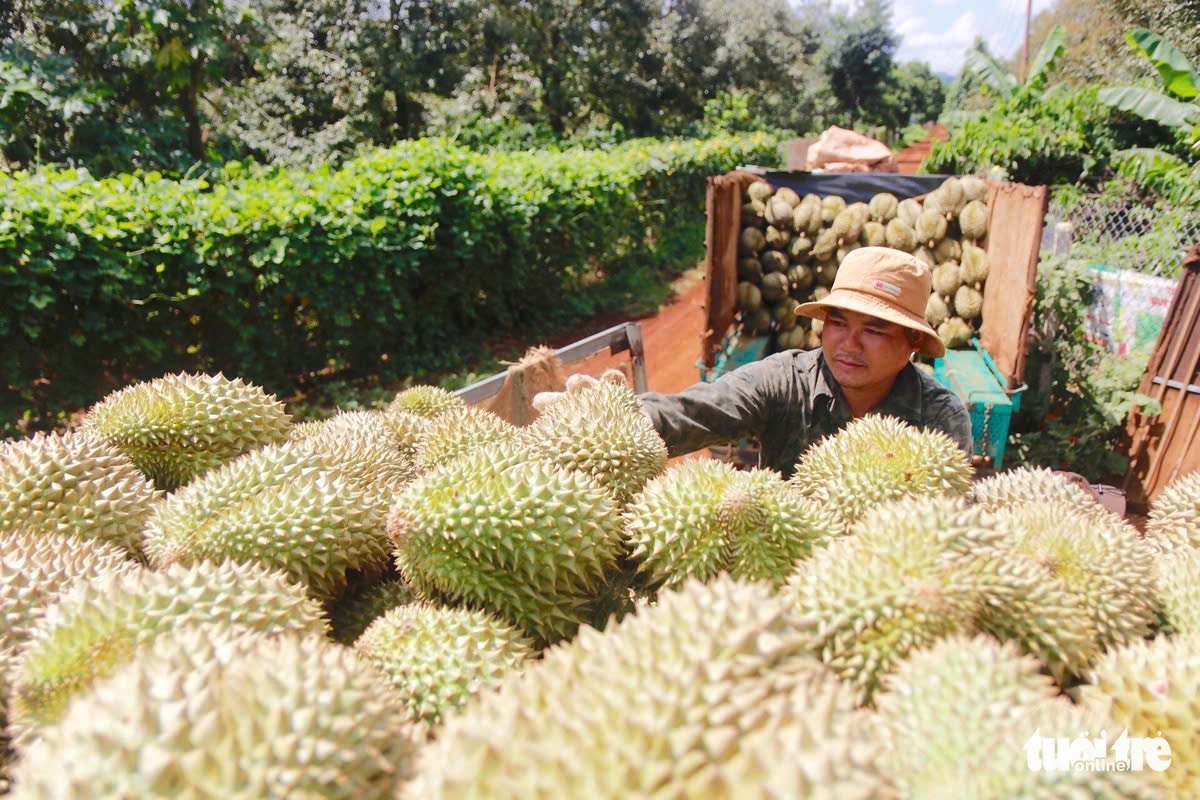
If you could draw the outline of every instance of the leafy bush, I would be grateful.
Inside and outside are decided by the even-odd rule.
[[[1136,146],[1174,146],[1175,140],[1170,131],[1154,123],[1126,118],[1099,101],[1096,88],[1073,89],[1060,85],[1044,92],[1023,91],[1000,101],[991,109],[964,120],[950,131],[950,139],[936,143],[921,168],[923,172],[962,174],[987,171],[998,166],[1014,181],[1034,185],[1100,180],[1110,173],[1109,162],[1114,152]]]
[[[1014,465],[1024,464],[1076,471],[1093,481],[1113,480],[1127,472],[1128,459],[1121,451],[1124,426],[1128,412],[1136,401],[1146,414],[1158,413],[1157,403],[1136,391],[1150,354],[1146,352],[1118,356],[1089,340],[1085,332],[1086,316],[1096,288],[1085,262],[1044,255],[1039,263],[1031,338],[1026,374],[1031,388],[1013,422],[1007,450]]]
[[[0,176],[0,364],[5,380],[0,412],[4,426],[48,426],[65,410],[86,405],[124,382],[177,370],[222,370],[282,393],[314,373],[391,379],[460,366],[488,338],[507,330],[561,324],[631,297],[639,272],[691,266],[703,251],[705,178],[748,162],[773,163],[776,141],[762,134],[697,141],[637,141],[609,150],[478,154],[443,140],[416,140],[350,160],[336,172],[327,166],[310,171],[230,165],[216,178],[171,180],[151,172],[96,180],[81,171],[51,169]]]

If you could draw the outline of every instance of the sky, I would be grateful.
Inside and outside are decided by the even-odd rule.
[[[964,51],[971,46],[977,36],[981,35],[987,42],[991,53],[1004,59],[1016,53],[1024,38],[1026,0],[894,0],[893,26],[901,40],[896,56],[897,62],[924,61],[936,72],[956,76],[961,66]],[[1054,0],[1032,0],[1032,16],[1054,5]]]

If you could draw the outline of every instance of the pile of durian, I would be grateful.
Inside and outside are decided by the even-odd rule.
[[[878,193],[868,202],[847,203],[841,196],[808,194],[802,197],[788,187],[775,187],[761,179],[745,188],[738,241],[737,331],[748,336],[773,335],[776,350],[819,348],[822,322],[795,316],[796,305],[826,297],[845,255],[861,246],[887,246],[913,254],[931,267],[933,284],[925,316],[949,349],[966,346],[982,325],[983,289],[991,266],[984,248],[988,218],[986,181],[976,176],[948,177],[937,189],[920,198],[898,199],[893,193]]]
[[[863,418],[806,451],[790,476],[703,459],[668,462],[666,449],[623,380],[577,381],[520,429],[433,386],[402,390],[387,408],[296,424],[278,400],[237,379],[180,374],[130,386],[98,402],[79,430],[4,442],[0,447],[0,717],[8,736],[0,770],[15,798],[844,798],[1194,798],[1200,787],[1200,472],[1180,478],[1157,499],[1144,535],[1057,472],[1025,468],[980,478],[950,438],[883,417]],[[1094,770],[1055,770],[1054,737],[1118,738],[1122,732],[1169,746],[1170,767],[1121,769],[1119,749],[1103,750]]]

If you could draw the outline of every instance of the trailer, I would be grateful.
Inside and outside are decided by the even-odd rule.
[[[1042,230],[1048,203],[1048,188],[1001,181],[987,181],[988,233],[982,244],[992,267],[983,292],[982,326],[967,348],[951,350],[932,364],[934,377],[961,397],[970,412],[974,437],[973,462],[982,470],[1001,470],[1010,424],[1025,389],[1024,372]],[[900,200],[911,198],[921,200],[944,182],[948,175],[903,175],[895,173],[819,173],[775,171],[745,166],[730,173],[709,178],[707,187],[705,275],[708,283],[707,324],[702,337],[702,357],[697,365],[701,380],[711,382],[732,369],[775,352],[774,334],[751,336],[739,335],[735,326],[737,284],[737,249],[744,192],[751,183],[762,179],[777,189],[786,186],[800,194],[839,195],[848,202],[867,201],[878,192],[890,192]],[[743,441],[712,449],[713,455],[743,465],[753,465],[756,454],[754,443]]]

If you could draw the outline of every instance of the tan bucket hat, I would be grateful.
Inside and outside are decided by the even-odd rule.
[[[795,313],[824,321],[828,308],[844,309],[876,317],[926,334],[920,350],[921,355],[940,358],[946,352],[942,340],[925,319],[925,311],[931,291],[931,271],[923,261],[903,251],[885,247],[861,247],[849,253],[840,264],[828,296],[822,300],[800,304]]]

